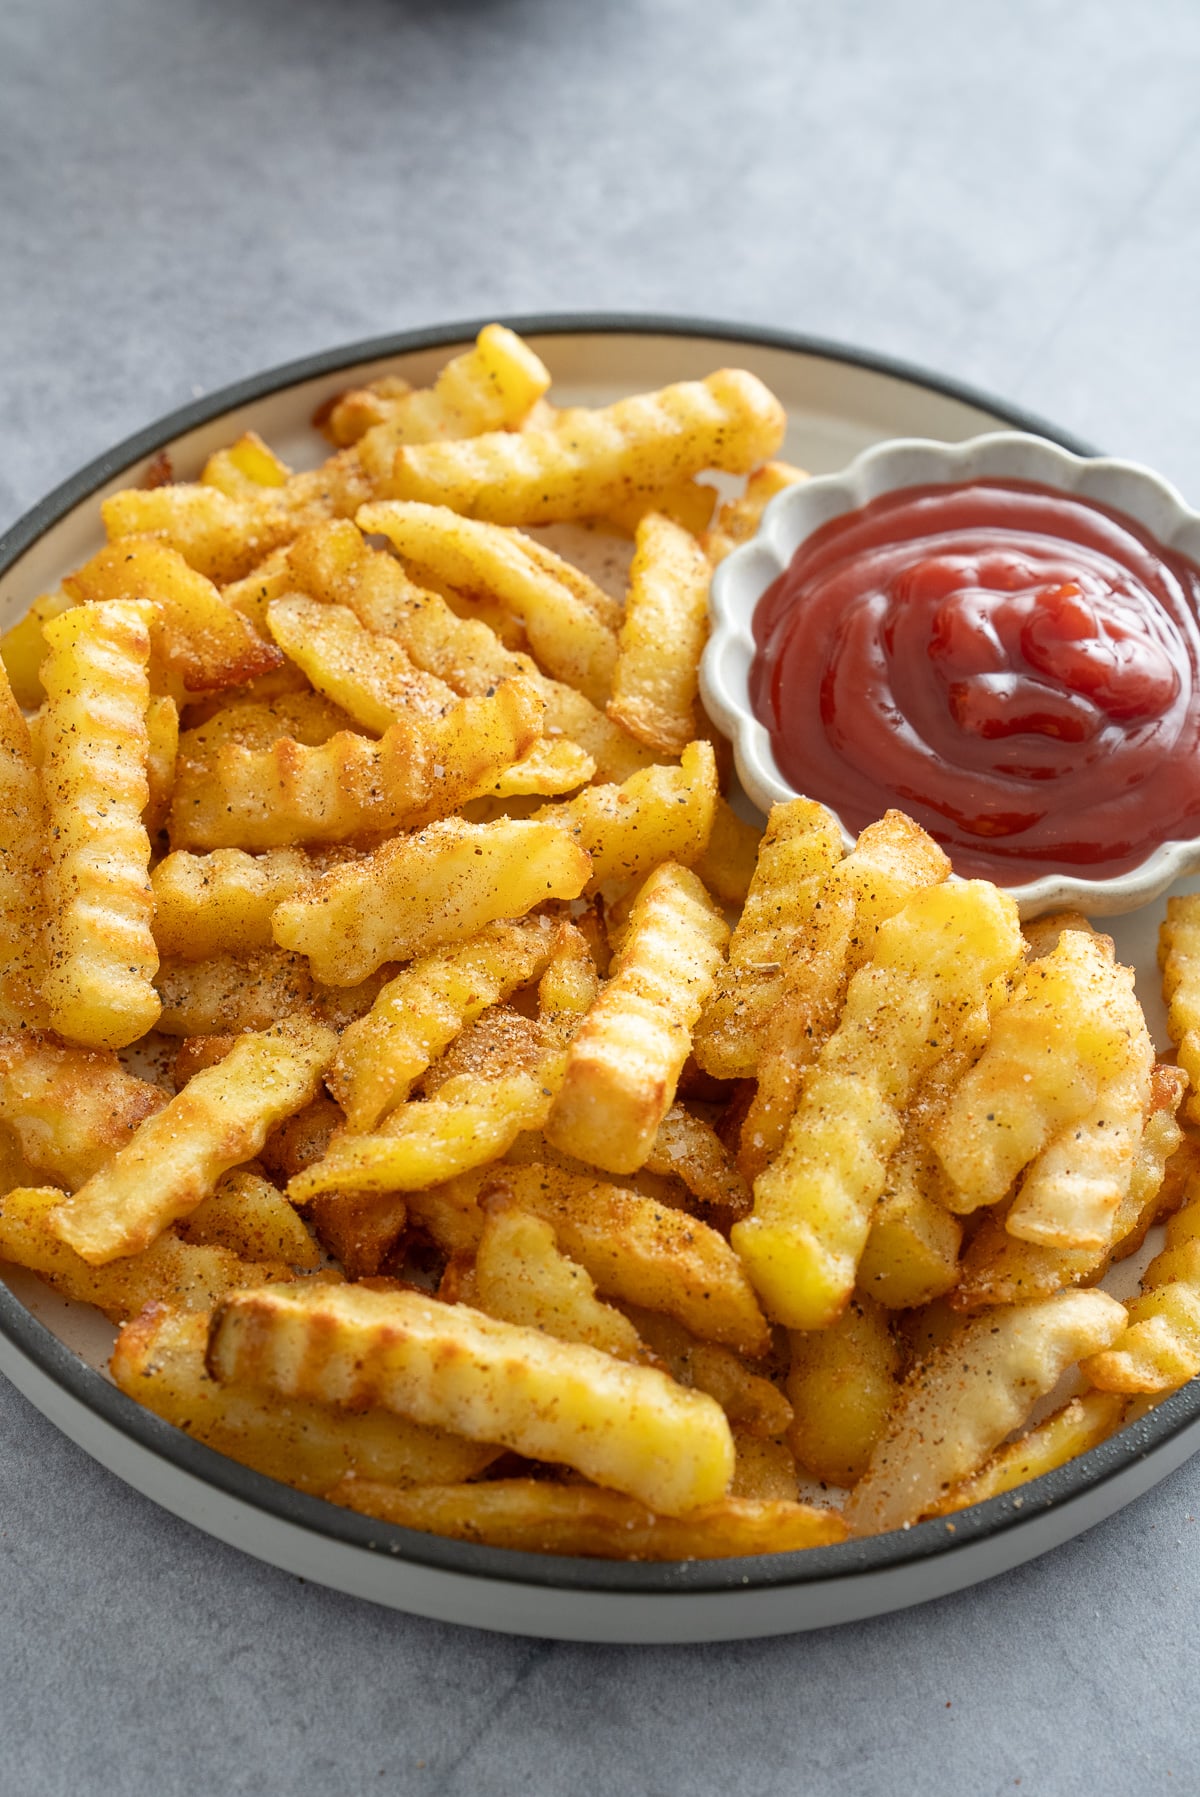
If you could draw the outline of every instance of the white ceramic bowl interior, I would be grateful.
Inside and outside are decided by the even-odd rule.
[[[1042,437],[1013,431],[990,433],[956,444],[907,437],[879,444],[858,455],[841,473],[818,476],[783,491],[768,505],[757,536],[731,553],[715,571],[711,601],[712,632],[701,666],[701,691],[708,713],[731,740],[739,777],[748,796],[764,813],[775,802],[797,796],[778,768],[768,732],[750,708],[749,683],[754,653],[753,620],[757,604],[773,581],[787,568],[798,547],[821,526],[897,489],[991,478],[1028,481],[1074,494],[1127,514],[1164,545],[1200,563],[1200,517],[1165,480],[1136,462],[1079,456]],[[1026,917],[1071,904],[1089,914],[1110,915],[1133,910],[1162,894],[1177,878],[1200,871],[1199,838],[1164,841],[1137,869],[1100,880],[1055,873],[1008,887]]]

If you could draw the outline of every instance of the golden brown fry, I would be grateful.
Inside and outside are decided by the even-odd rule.
[[[315,1013],[319,994],[304,957],[273,948],[244,954],[218,954],[199,961],[171,958],[163,961],[156,982],[163,1008],[156,1027],[165,1035],[183,1037],[226,1034],[267,1029],[274,1022],[297,1013]]]
[[[275,1125],[313,1099],[336,1046],[334,1032],[297,1016],[259,1034],[244,1036],[222,1062],[196,1075],[164,1110],[144,1121],[130,1142],[53,1214],[52,1226],[56,1234],[93,1266],[145,1249],[165,1226],[195,1210],[226,1171],[254,1157]]]
[[[1141,1294],[1128,1305],[1127,1325],[1114,1341],[1084,1363],[1082,1370],[1088,1379],[1103,1390],[1127,1393],[1161,1393],[1173,1390],[1200,1372],[1200,1181],[1192,1180],[1184,1207],[1166,1221],[1166,1245],[1143,1274]]]
[[[548,1222],[501,1201],[488,1206],[474,1268],[474,1302],[479,1309],[496,1318],[540,1331],[561,1340],[582,1342],[619,1358],[637,1362],[646,1358],[636,1329],[629,1319],[598,1299],[593,1281],[584,1267],[573,1262],[557,1248],[554,1229]]]
[[[730,1493],[732,1498],[756,1502],[796,1502],[798,1490],[798,1477],[796,1460],[786,1441],[769,1439],[735,1430],[734,1435],[736,1462]]]
[[[740,498],[728,501],[721,508],[714,527],[703,535],[702,543],[709,560],[715,565],[740,544],[756,534],[768,503],[780,492],[809,478],[805,471],[782,461],[772,461],[757,469],[749,476],[744,493]]]
[[[343,446],[363,440],[364,461],[370,470],[385,459],[388,467],[398,445],[471,437],[486,431],[519,429],[549,386],[551,378],[543,363],[519,336],[499,324],[488,324],[469,349],[444,364],[432,387],[414,389],[392,376],[337,396],[320,410],[315,421],[333,443]]]
[[[152,695],[147,706],[147,765],[148,802],[142,818],[149,837],[155,837],[163,827],[169,810],[175,779],[179,737],[179,712],[174,700],[167,695]]]
[[[1163,995],[1168,1007],[1168,1028],[1171,1039],[1176,1045],[1178,1062],[1188,1075],[1192,1088],[1185,1107],[1185,1115],[1191,1123],[1200,1122],[1200,894],[1168,898],[1166,916],[1159,933],[1159,962],[1163,976]]]
[[[335,1406],[294,1399],[285,1404],[260,1392],[212,1380],[204,1365],[210,1319],[205,1314],[180,1313],[158,1303],[121,1331],[109,1369],[121,1390],[211,1448],[284,1483],[320,1496],[344,1477],[384,1480],[389,1491],[407,1483],[469,1478],[481,1472],[499,1451],[377,1410],[359,1416]]]
[[[152,983],[159,961],[151,930],[153,904],[148,875],[150,843],[142,817],[147,805],[149,604],[113,602],[75,607],[45,627],[50,651],[42,668],[47,697],[42,733],[44,756],[42,775],[49,819],[48,861],[45,878],[48,970],[42,987],[52,1025],[59,1033],[87,1047],[118,1048],[132,1043],[156,1022],[160,1004]]]
[[[406,1489],[360,1478],[348,1479],[327,1495],[333,1501],[395,1525],[521,1551],[648,1561],[673,1561],[783,1552],[842,1541],[847,1532],[837,1511],[795,1502],[728,1497],[680,1519],[662,1517],[613,1492],[585,1486],[555,1486],[539,1480],[490,1480],[479,1484],[427,1485]]]
[[[60,588],[36,599],[27,613],[0,636],[0,655],[18,707],[28,711],[37,708],[44,696],[40,675],[40,667],[47,651],[43,630],[44,623],[70,608],[73,602],[69,594]]]
[[[680,1384],[705,1391],[722,1405],[739,1441],[745,1434],[767,1439],[782,1436],[792,1424],[793,1410],[785,1395],[770,1380],[750,1370],[736,1354],[712,1342],[700,1340],[673,1317],[627,1304],[626,1308],[641,1339]]]
[[[718,496],[715,487],[691,477],[673,483],[655,492],[639,494],[609,510],[605,522],[631,538],[635,537],[639,523],[652,512],[662,515],[698,538],[711,523]],[[537,428],[536,422],[531,419],[531,428]]]
[[[1110,1344],[1122,1329],[1125,1314],[1122,1305],[1102,1291],[1068,1291],[1036,1303],[993,1310],[963,1326],[909,1376],[886,1431],[873,1452],[869,1468],[852,1493],[844,1513],[853,1534],[866,1535],[899,1528],[926,1513],[952,1485],[972,1474],[1072,1364]]]
[[[313,686],[348,713],[360,725],[380,735],[404,716],[439,718],[455,705],[457,694],[442,680],[417,668],[398,641],[366,629],[348,607],[323,603],[301,594],[289,593],[269,604],[266,624],[275,641],[312,682]]]
[[[666,1176],[675,1175],[682,1179],[691,1194],[703,1203],[720,1206],[738,1216],[750,1210],[751,1193],[713,1127],[678,1103],[672,1105],[664,1117],[644,1166],[645,1170]]]
[[[308,1205],[306,1213],[323,1248],[341,1264],[348,1279],[357,1280],[380,1275],[402,1240],[407,1224],[407,1206],[402,1194],[338,1193],[321,1194]]]
[[[178,850],[160,861],[150,876],[155,900],[154,935],[161,955],[201,961],[223,953],[242,954],[272,947],[271,919],[278,903],[300,891],[319,874],[321,868],[299,849],[281,847],[256,857],[238,849],[225,848],[202,856]]]
[[[677,756],[701,734],[697,706],[699,662],[709,632],[707,607],[710,567],[691,533],[661,515],[653,512],[638,525],[637,540],[607,712],[647,746],[667,757]]]
[[[275,1287],[221,1304],[214,1313],[206,1362],[216,1379],[264,1385],[286,1396],[340,1403],[352,1408],[378,1406],[477,1440],[496,1442],[531,1457],[558,1461],[670,1514],[682,1514],[723,1496],[733,1471],[733,1449],[724,1413],[704,1394],[685,1392],[657,1370],[622,1362],[585,1345],[556,1341],[458,1305],[446,1305],[413,1292],[379,1292],[349,1285],[324,1289],[315,1303],[309,1289]],[[323,1347],[319,1357],[310,1351],[318,1339]]]
[[[592,893],[609,882],[640,880],[662,861],[672,860],[687,866],[703,852],[711,832],[717,794],[715,765],[710,744],[700,741],[687,746],[678,767],[656,766],[638,771],[620,785],[594,785],[572,800],[543,807],[533,815],[537,822],[567,830],[592,859],[592,873],[586,890]]]
[[[1074,1398],[1015,1442],[1002,1447],[971,1477],[953,1485],[931,1509],[931,1515],[948,1515],[1013,1489],[1039,1477],[1100,1444],[1119,1428],[1129,1402],[1124,1396],[1094,1389]]]
[[[126,1072],[112,1051],[93,1051],[65,1045],[32,1031],[18,1030],[0,1033],[0,1120],[11,1129],[31,1170],[74,1191],[101,1168],[147,1118],[164,1107],[168,1096],[159,1088]]]
[[[497,918],[521,916],[536,903],[578,897],[591,873],[590,857],[563,830],[537,821],[500,820],[479,827],[448,818],[415,834],[386,843],[362,861],[327,872],[305,895],[279,905],[273,925],[276,942],[283,948],[309,956],[315,977],[330,985],[354,985],[387,961],[412,959],[442,945],[466,940]]]
[[[292,1206],[269,1180],[241,1169],[224,1174],[212,1194],[185,1218],[178,1229],[182,1239],[190,1243],[226,1248],[245,1260],[281,1262],[299,1271],[316,1269],[321,1263],[320,1251]]]
[[[817,1478],[834,1486],[853,1486],[866,1469],[872,1451],[887,1424],[899,1387],[901,1353],[892,1335],[888,1314],[868,1297],[855,1296],[832,1327],[813,1332],[791,1334],[791,1367],[785,1387],[795,1415],[789,1438],[798,1463]]]
[[[693,866],[705,885],[723,904],[741,910],[747,900],[756,867],[762,836],[758,828],[743,821],[724,798],[718,795],[714,811],[713,823],[706,849]]]
[[[0,1026],[43,1022],[38,986],[44,974],[42,938],[43,924],[41,873],[47,853],[45,804],[31,746],[29,730],[10,687],[7,675],[0,666],[0,871]]]

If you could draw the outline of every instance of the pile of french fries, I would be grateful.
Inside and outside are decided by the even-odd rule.
[[[1177,1115],[1188,1074],[1157,1062],[1128,970],[1080,915],[1020,926],[1012,899],[986,881],[956,881],[938,844],[897,812],[866,829],[848,853],[831,814],[804,797],[775,807],[760,838],[725,802],[728,759],[696,696],[712,564],[752,533],[770,496],[804,475],[780,461],[783,409],[753,375],[725,370],[595,410],[554,408],[540,358],[512,332],[492,325],[425,390],[389,378],[339,396],[316,419],[335,450],[315,471],[293,473],[252,433],[211,457],[196,481],[149,483],[103,502],[107,544],[4,636],[0,712],[0,1256],[119,1325],[110,1373],[122,1390],[211,1447],[305,1491],[410,1528],[536,1551],[666,1560],[784,1551],[905,1526],[1011,1488],[1098,1442],[1129,1414],[1200,1371],[1200,1177]],[[1163,937],[1181,1067],[1200,1076],[1200,901],[1175,901]],[[1128,1310],[1096,1284],[1169,1211],[1167,1244]]]

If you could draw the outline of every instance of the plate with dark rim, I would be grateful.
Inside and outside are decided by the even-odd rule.
[[[898,1533],[795,1553],[729,1560],[634,1564],[533,1554],[456,1542],[379,1523],[291,1489],[215,1453],[127,1398],[104,1373],[114,1331],[90,1307],[68,1304],[23,1272],[8,1268],[0,1285],[0,1370],[62,1431],[128,1484],[208,1533],[291,1573],[400,1610],[504,1632],[593,1641],[680,1642],[766,1636],[867,1617],[935,1598],[1018,1565],[1078,1534],[1147,1490],[1200,1447],[1200,1380],[1088,1453],[1010,1494]],[[551,366],[558,401],[593,404],[735,363],[761,375],[789,410],[786,457],[815,472],[836,471],[873,442],[902,435],[958,441],[1001,426],[1033,431],[1081,454],[1096,453],[1074,436],[983,393],[889,358],[795,334],[692,319],[582,315],[509,319]],[[347,385],[394,372],[422,385],[487,322],[475,321],[369,340],[275,368],[183,407],[103,454],[42,500],[0,539],[0,624],[6,626],[102,542],[97,503],[110,491],[140,481],[154,457],[168,450],[177,478],[192,478],[210,452],[253,427],[294,466],[313,466],[326,450],[309,422],[320,403]],[[1152,1031],[1165,1040],[1153,956],[1163,901],[1107,923],[1122,958],[1135,964]]]

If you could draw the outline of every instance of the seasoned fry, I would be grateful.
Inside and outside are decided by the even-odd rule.
[[[887,1312],[865,1296],[854,1297],[832,1327],[814,1332],[791,1334],[791,1366],[785,1387],[795,1415],[789,1439],[798,1463],[820,1480],[836,1486],[852,1486],[865,1471],[873,1449],[886,1426],[899,1389],[901,1354],[890,1328]]]
[[[800,798],[772,806],[745,905],[729,942],[727,962],[719,972],[714,992],[702,1014],[695,1033],[695,1054],[703,1069],[721,1079],[753,1076],[764,1044],[764,1027],[783,986],[785,961],[800,931],[807,925],[826,877],[842,856],[840,829],[832,814],[811,800]]]
[[[408,1488],[350,1478],[329,1494],[330,1500],[395,1525],[521,1551],[651,1561],[690,1560],[782,1552],[843,1541],[846,1529],[835,1510],[796,1502],[728,1497],[677,1520],[654,1514],[617,1493],[585,1486],[554,1486],[538,1480],[490,1480],[481,1484],[425,1485]]]
[[[599,1300],[588,1271],[559,1252],[553,1227],[544,1220],[501,1203],[488,1207],[474,1267],[475,1305],[490,1316],[546,1333],[560,1340],[582,1342],[619,1358],[636,1362],[646,1358],[635,1327],[624,1315]]]
[[[725,799],[718,795],[714,811],[713,824],[705,850],[694,864],[694,869],[707,887],[724,905],[740,910],[745,904],[756,868],[761,835],[758,829],[742,820]]]
[[[406,1484],[470,1478],[482,1471],[499,1451],[379,1410],[357,1415],[336,1406],[294,1399],[284,1404],[258,1391],[213,1380],[204,1367],[209,1325],[207,1314],[179,1313],[159,1303],[122,1330],[109,1369],[121,1390],[213,1449],[300,1490],[322,1495],[345,1477],[385,1481],[388,1491]]]
[[[250,1172],[236,1170],[225,1174],[210,1195],[180,1223],[179,1233],[186,1242],[229,1249],[244,1260],[281,1262],[297,1270],[311,1270],[321,1265],[321,1252],[293,1208],[270,1181]]]
[[[954,1038],[956,1026],[984,1002],[989,985],[1016,966],[1022,947],[1014,903],[985,881],[927,887],[878,928],[873,959],[851,979],[842,1017],[807,1080],[780,1155],[754,1184],[755,1213],[734,1226],[732,1239],[769,1314],[792,1328],[825,1328],[837,1318],[849,1297],[868,1235],[873,1207],[886,1183],[887,1162],[903,1136],[903,1111],[918,1082]]]
[[[245,954],[216,954],[198,962],[175,957],[163,961],[156,983],[163,1007],[156,1027],[165,1035],[180,1037],[209,1036],[267,1029],[274,1022],[297,1013],[314,1014],[318,1009],[319,990],[312,979],[305,957],[271,949]]]
[[[1172,1391],[1200,1372],[1200,1184],[1193,1178],[1184,1207],[1166,1221],[1166,1247],[1148,1266],[1142,1280],[1142,1293],[1129,1304],[1127,1324],[1116,1340],[1085,1362],[1082,1369],[1087,1379],[1104,1390],[1128,1393]]]
[[[709,743],[696,741],[685,749],[679,767],[654,766],[635,773],[621,785],[594,785],[565,803],[544,806],[534,814],[535,821],[568,831],[593,860],[587,891],[592,892],[611,881],[639,880],[664,860],[688,865],[704,851],[711,830],[717,794],[715,764]]]
[[[673,1317],[627,1304],[625,1308],[630,1315],[641,1339],[680,1384],[705,1391],[720,1403],[736,1432],[734,1439],[740,1442],[746,1435],[772,1440],[785,1434],[793,1422],[793,1409],[785,1396],[770,1380],[750,1370],[735,1353],[712,1342],[700,1340]]]
[[[449,819],[432,824],[414,836],[387,842],[364,860],[327,872],[307,893],[278,906],[273,925],[276,942],[283,948],[309,956],[315,977],[330,985],[354,985],[389,960],[410,960],[442,945],[466,940],[497,918],[522,916],[534,903],[578,897],[591,875],[591,859],[563,829],[535,821],[503,820],[476,826]]]
[[[149,836],[155,837],[165,824],[170,805],[175,779],[179,737],[179,712],[174,700],[166,695],[152,695],[147,706],[147,760],[146,767],[148,799],[142,820]]]
[[[843,1514],[853,1534],[866,1535],[902,1527],[929,1511],[949,1488],[973,1473],[1072,1364],[1111,1344],[1126,1320],[1122,1305],[1102,1291],[1068,1291],[1040,1302],[994,1310],[960,1327],[951,1340],[916,1369],[901,1393],[887,1430],[876,1446],[867,1471],[851,1495]]]
[[[675,1175],[681,1178],[691,1194],[703,1203],[724,1207],[737,1215],[744,1214],[751,1206],[751,1194],[713,1128],[681,1104],[673,1104],[664,1116],[649,1154],[643,1164],[646,1171],[666,1176]]]
[[[632,1172],[645,1162],[674,1097],[678,1079],[689,1050],[691,1030],[711,987],[729,929],[697,878],[686,870],[666,861],[645,882],[634,905],[623,946],[613,962],[610,981],[572,1040],[561,1085],[546,1122],[547,1139],[561,1150],[610,1172]]]
[[[1178,1062],[1188,1075],[1192,1088],[1185,1107],[1185,1115],[1191,1123],[1200,1122],[1200,894],[1168,898],[1166,916],[1159,933],[1159,962],[1163,976],[1163,995],[1168,1007],[1168,1028],[1171,1039],[1176,1045]]]
[[[223,953],[240,954],[272,947],[271,919],[278,903],[300,891],[321,871],[300,849],[279,848],[256,857],[238,849],[225,848],[201,856],[179,850],[165,857],[152,872],[151,879],[155,902],[154,936],[161,955],[200,961]]]
[[[436,719],[454,707],[457,695],[447,683],[416,667],[399,642],[364,627],[349,607],[324,603],[301,594],[289,593],[268,605],[266,621],[271,636],[321,693],[344,710],[358,724],[381,735],[407,715]]]
[[[25,616],[0,635],[0,654],[17,706],[27,711],[35,709],[44,698],[39,669],[48,649],[42,628],[44,624],[71,607],[73,602],[69,594],[60,588],[36,599]]]
[[[782,409],[756,378],[740,370],[721,370],[700,382],[684,382],[594,411],[576,409],[560,412],[549,429],[519,433],[491,433],[462,442],[402,448],[396,454],[387,491],[397,499],[449,505],[466,516],[507,525],[543,524],[562,519],[603,516],[636,496],[710,468],[743,474],[774,451],[782,440],[785,422]]]
[[[0,839],[0,1026],[42,1022],[38,986],[44,974],[42,943],[43,916],[40,877],[46,853],[45,804],[30,742],[29,729],[10,688],[7,674],[0,666],[0,816],[4,821]]]
[[[94,1267],[145,1248],[165,1226],[195,1210],[226,1171],[255,1156],[272,1127],[313,1099],[337,1044],[333,1032],[298,1016],[259,1034],[244,1036],[224,1060],[194,1077],[165,1109],[144,1121],[130,1142],[53,1213],[51,1228]]]
[[[399,445],[475,436],[486,431],[518,429],[550,385],[550,374],[531,348],[515,333],[496,323],[483,328],[472,347],[445,364],[431,388],[410,389],[407,383],[388,377],[363,389],[351,389],[320,410],[315,421],[333,443],[343,447],[370,436],[370,444],[364,443],[364,458],[369,469],[384,455],[390,460]]]
[[[700,536],[711,523],[718,495],[714,486],[688,477],[654,492],[639,494],[629,500],[610,509],[605,521],[631,538],[635,537],[639,524],[651,513],[661,514],[696,537]]]
[[[723,1496],[733,1472],[733,1447],[724,1413],[707,1395],[685,1391],[656,1370],[622,1362],[582,1344],[564,1342],[408,1291],[383,1293],[348,1285],[313,1293],[302,1288],[271,1288],[220,1304],[214,1314],[207,1357],[208,1370],[217,1380],[262,1384],[282,1394],[360,1408],[376,1405],[426,1424],[563,1464],[669,1514],[683,1514]],[[319,1359],[309,1350],[318,1338],[324,1345]]]
[[[355,1280],[379,1276],[403,1239],[408,1219],[407,1206],[401,1194],[335,1193],[319,1195],[306,1208],[306,1214],[323,1248],[340,1263],[348,1279]]]
[[[1096,1446],[1109,1437],[1122,1422],[1128,1401],[1125,1396],[1093,1389],[1073,1399],[1018,1440],[999,1449],[975,1475],[952,1486],[930,1510],[931,1515],[948,1515],[1013,1489],[1048,1472]]]
[[[42,987],[52,1026],[63,1036],[90,1048],[122,1048],[135,1040],[156,1022],[160,1004],[152,983],[159,961],[151,930],[153,904],[148,874],[150,843],[142,818],[149,799],[147,714],[150,606],[141,602],[112,602],[76,607],[46,625],[49,653],[42,669],[47,696],[43,727],[43,783],[49,817],[48,858],[45,879],[48,970]]]
[[[721,508],[714,526],[702,537],[702,545],[711,563],[715,565],[740,544],[756,534],[767,504],[780,492],[809,478],[805,471],[783,461],[772,461],[754,471],[748,478],[744,494],[739,498],[728,501]]]
[[[710,567],[692,534],[658,513],[651,513],[638,525],[637,541],[607,713],[650,748],[670,758],[679,755],[700,733],[697,706],[699,661],[708,635],[707,605]]]
[[[58,1043],[54,1038],[23,1029],[0,1033],[0,1120],[10,1128],[29,1167],[38,1175],[75,1190],[107,1163],[114,1153],[126,1144],[140,1124],[166,1105],[166,1093],[125,1071],[113,1052],[87,1050]]]

